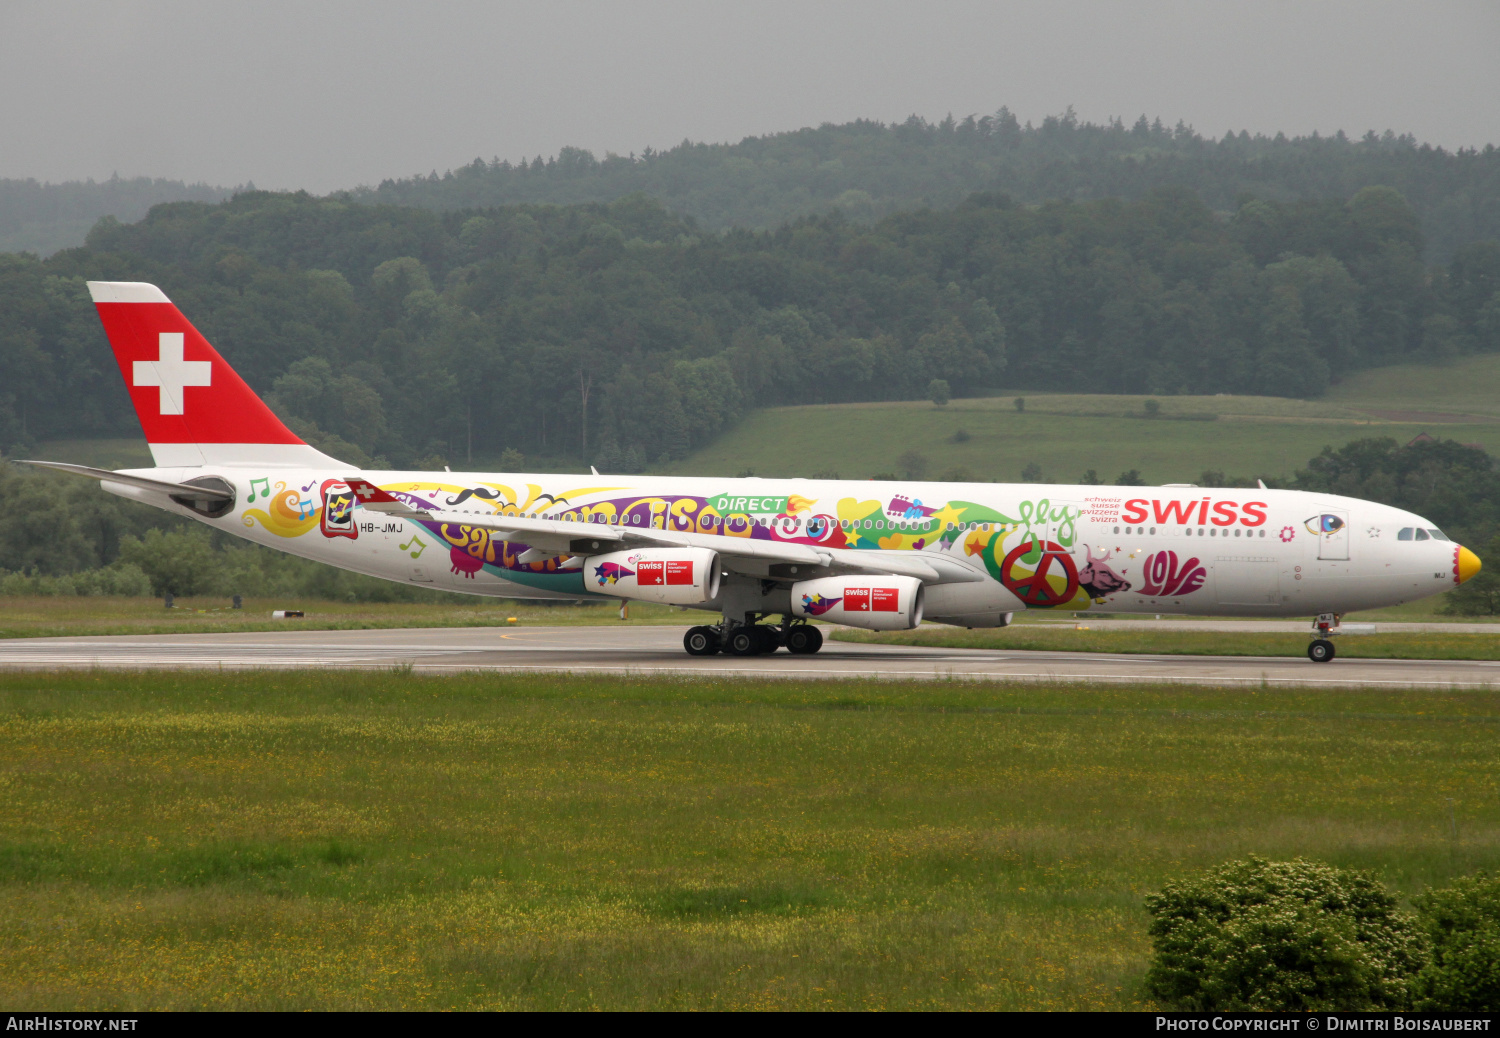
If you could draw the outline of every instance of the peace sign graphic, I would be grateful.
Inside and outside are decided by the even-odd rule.
[[[1078,576],[1072,557],[1056,542],[1043,542],[1041,554],[1034,571],[1026,569],[1019,564],[1022,556],[1032,551],[1035,545],[1028,539],[1005,555],[1001,568],[1001,583],[1029,606],[1041,608],[1061,606],[1071,600],[1078,590]],[[1051,573],[1054,564],[1061,568],[1061,573]]]

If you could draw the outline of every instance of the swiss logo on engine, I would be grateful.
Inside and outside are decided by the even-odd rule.
[[[844,592],[844,609],[848,612],[899,612],[899,590],[894,588],[853,588],[845,587]]]
[[[692,560],[668,560],[664,561],[640,561],[636,565],[637,586],[690,585],[694,584],[693,571],[694,564]]]

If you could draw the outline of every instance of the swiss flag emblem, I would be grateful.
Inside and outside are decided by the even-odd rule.
[[[212,361],[189,361],[184,359],[184,334],[179,332],[163,332],[158,335],[159,353],[157,360],[133,361],[133,387],[157,387],[159,394],[159,414],[164,415],[182,415],[184,411],[184,389],[189,386],[208,387],[212,382]]]
[[[149,443],[299,444],[303,442],[278,419],[171,302],[149,285],[155,301],[112,301],[111,284],[90,283],[98,313]]]

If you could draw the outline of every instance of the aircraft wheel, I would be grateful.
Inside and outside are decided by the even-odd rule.
[[[720,649],[718,636],[709,626],[696,626],[689,629],[686,633],[683,641],[685,650],[691,655],[700,656],[706,656],[716,654]]]
[[[757,633],[760,643],[759,654],[773,654],[781,647],[780,633],[773,627],[765,625],[756,625],[754,629]]]
[[[1334,643],[1326,639],[1316,639],[1311,642],[1307,651],[1310,660],[1316,663],[1325,663],[1331,661],[1336,655]]]
[[[748,656],[755,655],[761,652],[762,640],[755,627],[739,626],[734,629],[725,640],[724,650],[735,656]]]
[[[823,643],[823,638],[818,628],[805,624],[799,624],[791,627],[786,634],[785,639],[788,651],[794,654],[812,654],[818,652]]]

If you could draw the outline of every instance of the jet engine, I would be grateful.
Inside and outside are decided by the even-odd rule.
[[[790,591],[794,616],[874,630],[902,630],[917,627],[922,621],[924,592],[920,580],[913,577],[890,576],[886,577],[825,577],[794,583]]]
[[[585,588],[592,592],[622,598],[676,605],[699,605],[718,596],[721,572],[717,552],[706,548],[664,548],[620,551],[586,557],[582,566]]]

